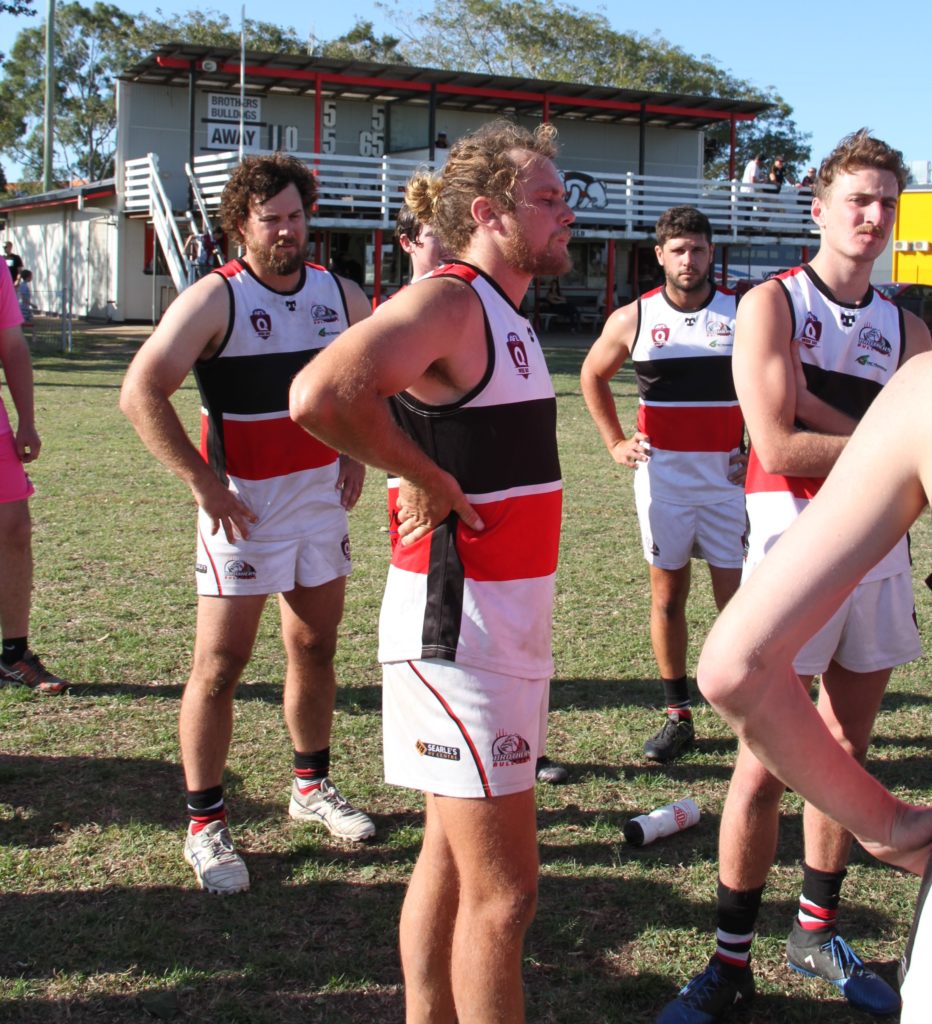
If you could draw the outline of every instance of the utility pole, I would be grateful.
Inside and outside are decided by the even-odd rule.
[[[55,0],[48,0],[45,46],[45,114],[43,168],[43,191],[48,192],[53,188],[52,177],[54,134],[54,94],[55,90],[54,35]]]

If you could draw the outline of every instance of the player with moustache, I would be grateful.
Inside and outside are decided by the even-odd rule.
[[[312,433],[397,478],[396,537],[380,620],[386,781],[425,792],[425,837],[401,912],[400,937],[408,1023],[517,1024],[525,1019],[521,968],[523,939],[536,907],[538,867],[534,790],[535,762],[545,735],[551,662],[551,615],[559,539],[562,489],[555,431],[556,401],[539,341],[519,307],[533,276],[566,273],[572,215],[556,167],[553,128],[544,124],[533,133],[499,120],[457,141],[437,178],[424,178],[408,199],[419,220],[432,226],[455,259],[380,307],[371,320],[350,330],[299,375],[292,389],[292,415]]]

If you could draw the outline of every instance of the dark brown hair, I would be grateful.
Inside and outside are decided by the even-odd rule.
[[[294,184],[298,190],[305,213],[309,216],[316,200],[318,191],[315,177],[311,169],[299,160],[281,153],[276,153],[270,156],[246,157],[233,173],[222,194],[220,208],[220,221],[226,233],[238,242],[243,241],[240,226],[247,219],[253,205],[264,203],[279,193],[290,184]]]

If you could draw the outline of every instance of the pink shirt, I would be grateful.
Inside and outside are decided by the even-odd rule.
[[[17,299],[9,270],[5,264],[0,264],[0,330],[21,325],[24,322]],[[8,415],[0,398],[0,435],[11,432],[11,426],[9,422]]]

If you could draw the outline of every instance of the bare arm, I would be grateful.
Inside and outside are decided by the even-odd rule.
[[[28,463],[38,458],[41,447],[41,442],[35,426],[33,374],[29,350],[20,326],[13,326],[0,330],[0,363],[17,415],[15,438],[16,451],[21,461]]]
[[[472,529],[482,529],[482,523],[453,477],[443,470],[394,423],[386,398],[406,389],[422,400],[435,404],[452,401],[466,393],[481,377],[486,364],[485,329],[480,302],[469,287],[455,281],[438,279],[418,283],[379,309],[378,315],[351,327],[299,373],[292,385],[290,404],[292,418],[323,441],[361,461],[405,478],[411,496],[399,530],[406,543],[418,538],[443,521],[452,509]]]
[[[619,420],[610,382],[629,357],[637,330],[638,305],[635,301],[615,311],[608,319],[601,335],[594,343],[584,361],[581,372],[581,388],[588,410],[612,458],[618,463],[632,468],[649,457],[649,438],[636,430],[630,438],[625,436]]]
[[[766,472],[799,476],[826,476],[845,446],[853,421],[837,422],[838,433],[799,431],[794,425],[799,394],[791,344],[792,320],[788,304],[778,282],[767,282],[750,291],[738,306],[735,341],[732,363],[736,391],[752,444]]]
[[[191,442],[170,400],[171,396],[180,386],[198,358],[209,355],[223,338],[228,324],[229,302],[225,284],[218,275],[209,275],[182,293],[168,309],[159,325],[133,359],[123,384],[120,401],[121,409],[130,420],[143,442],[161,463],[189,486],[197,503],[211,517],[213,534],[222,528],[231,542],[236,532],[245,538],[256,518],[252,511],[222,483]]]
[[[792,661],[801,645],[830,617],[861,577],[899,538],[925,506],[932,484],[932,415],[927,398],[932,382],[932,356],[926,355],[899,372],[873,404],[816,498],[783,536],[716,621],[702,653],[698,674],[700,689],[766,767],[820,809],[856,834],[872,853],[911,869],[921,869],[932,837],[932,810],[918,809],[895,799],[833,740],[792,669]],[[917,443],[889,448],[889,436],[911,436]]]

